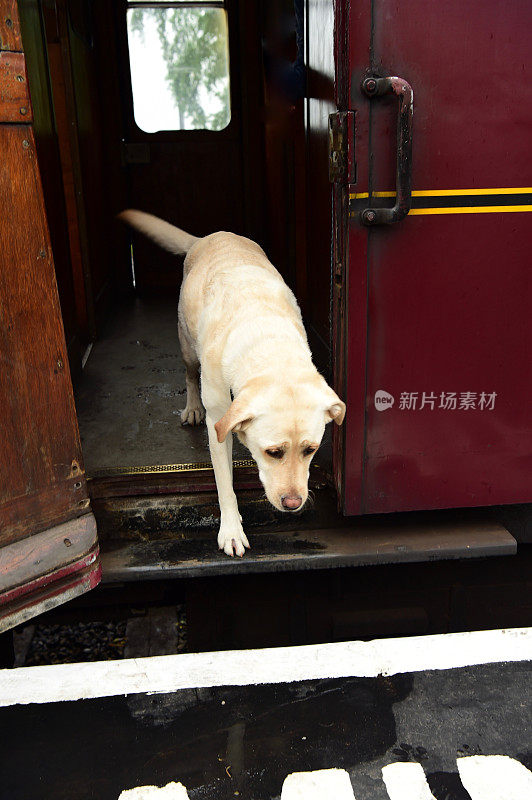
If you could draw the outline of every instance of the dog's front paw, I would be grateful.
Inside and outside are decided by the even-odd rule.
[[[233,524],[222,524],[218,536],[218,541],[219,549],[223,550],[228,555],[233,557],[235,553],[237,556],[241,557],[245,554],[245,549],[250,547],[248,540],[241,526]]]
[[[201,424],[204,420],[205,416],[205,410],[202,405],[193,406],[188,404],[181,412],[181,421],[182,425],[190,425],[192,426]]]

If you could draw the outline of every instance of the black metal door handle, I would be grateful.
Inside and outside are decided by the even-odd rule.
[[[398,98],[399,102],[397,132],[396,196],[395,206],[388,208],[367,208],[361,212],[361,220],[365,225],[390,224],[402,220],[408,213],[411,207],[411,187],[413,100],[413,90],[409,83],[400,77],[373,78],[369,77],[363,82],[362,89],[369,98],[392,94]]]

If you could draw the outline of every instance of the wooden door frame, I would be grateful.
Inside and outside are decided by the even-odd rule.
[[[0,429],[1,476],[0,485],[0,632],[97,585],[101,576],[95,521],[91,511],[83,465],[53,259],[32,126],[33,119],[16,0],[0,0],[0,160],[0,194],[7,210],[0,226],[0,306],[2,313],[0,348],[0,416],[5,424]]]

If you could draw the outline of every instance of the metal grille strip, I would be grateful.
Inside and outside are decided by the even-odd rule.
[[[188,463],[144,466],[114,467],[98,470],[91,474],[88,478],[95,478],[121,476],[144,474],[145,475],[167,473],[198,472],[213,470],[211,462],[199,462],[197,463]],[[232,462],[235,469],[242,468],[247,468],[257,466],[253,460],[250,459],[246,460],[236,460]]]

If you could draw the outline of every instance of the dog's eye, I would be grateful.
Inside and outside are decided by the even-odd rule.
[[[283,458],[284,452],[283,450],[279,449],[267,449],[266,452],[269,456],[276,459],[280,459]]]
[[[303,451],[303,455],[307,457],[311,455],[315,452],[317,448],[311,446],[307,446]]]

